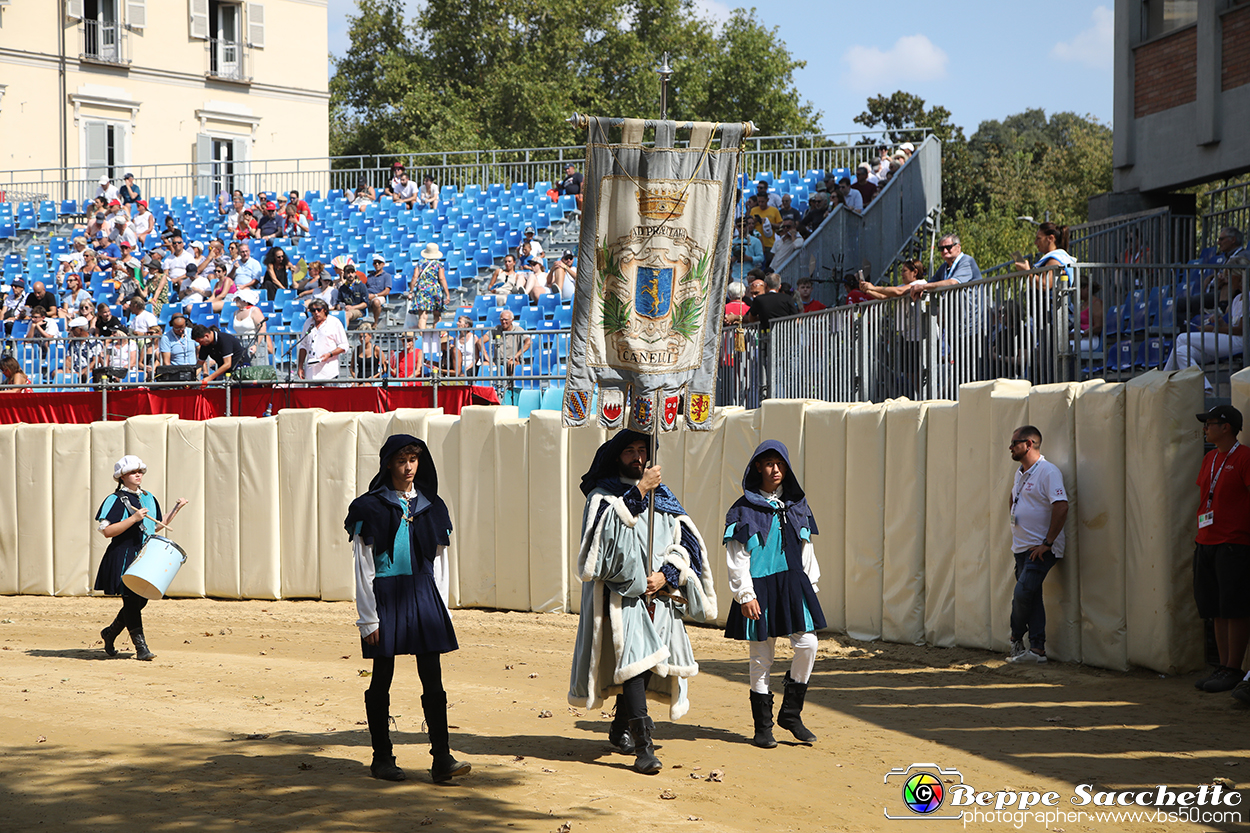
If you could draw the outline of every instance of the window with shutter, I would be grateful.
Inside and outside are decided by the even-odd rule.
[[[126,13],[125,22],[128,27],[134,29],[144,29],[146,26],[146,0],[126,0]]]
[[[84,0],[67,0],[66,7],[66,14],[68,18],[75,19],[82,19],[84,16]]]
[[[264,48],[265,32],[265,26],[264,5],[260,3],[248,3],[247,8],[247,29],[249,45],[254,48]]]
[[[209,38],[209,0],[189,0],[190,25],[189,29],[191,38],[205,40]]]

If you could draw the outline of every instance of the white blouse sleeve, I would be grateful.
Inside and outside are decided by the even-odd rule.
[[[449,600],[449,562],[446,546],[438,546],[433,566],[434,579],[440,595],[446,606],[450,607]]]
[[[734,598],[739,604],[743,604],[756,598],[750,573],[750,555],[746,548],[741,542],[731,539],[725,543],[729,578],[729,587]]]
[[[820,569],[815,554],[813,545],[809,539],[808,541],[804,541],[802,552],[802,563],[803,569],[809,580],[812,585],[813,591],[818,592],[818,584],[820,577]]]
[[[375,571],[375,564],[371,545],[365,544],[359,536],[353,536],[356,585],[356,600],[359,617],[357,623],[362,637],[368,636],[379,628],[379,620],[373,586]]]

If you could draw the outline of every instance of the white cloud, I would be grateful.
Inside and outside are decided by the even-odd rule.
[[[925,36],[918,34],[900,37],[887,51],[876,47],[853,46],[844,54],[842,59],[847,68],[844,78],[845,82],[857,91],[868,90],[879,91],[920,81],[933,81],[945,78],[948,55]]]
[[[1090,27],[1080,32],[1069,41],[1056,43],[1052,48],[1050,54],[1054,59],[1078,63],[1093,69],[1108,69],[1112,67],[1114,52],[1114,16],[1111,8],[1100,6],[1092,10]]]

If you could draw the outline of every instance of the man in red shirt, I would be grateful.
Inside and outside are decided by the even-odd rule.
[[[1198,527],[1193,568],[1194,592],[1200,618],[1212,619],[1221,664],[1213,674],[1195,684],[1201,690],[1216,693],[1236,689],[1234,696],[1250,703],[1250,683],[1242,683],[1241,663],[1250,640],[1250,518],[1250,449],[1241,446],[1236,438],[1243,426],[1243,415],[1233,406],[1222,405],[1196,417],[1202,422],[1205,439],[1216,447],[1204,457],[1197,482],[1199,488]]]
[[[813,288],[813,281],[811,277],[802,277],[798,280],[797,287],[800,305],[804,313],[809,313],[821,310],[827,309],[827,306],[811,297]]]

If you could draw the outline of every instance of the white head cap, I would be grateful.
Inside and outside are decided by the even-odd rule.
[[[147,467],[139,457],[135,455],[125,455],[115,463],[113,477],[115,481],[120,481],[124,475],[137,471],[146,472]]]

